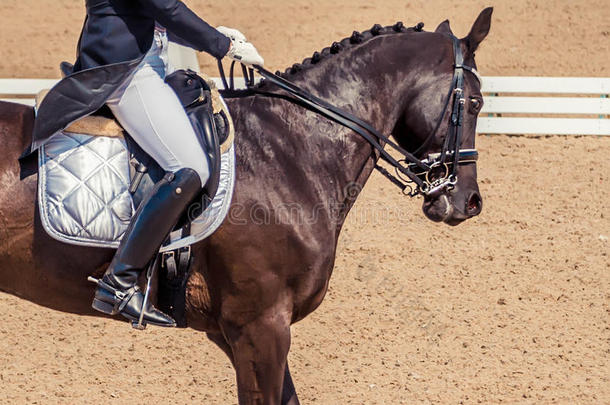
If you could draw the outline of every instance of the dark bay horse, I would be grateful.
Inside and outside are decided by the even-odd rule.
[[[354,133],[287,99],[286,95],[267,82],[254,94],[228,100],[236,123],[237,179],[232,211],[222,227],[209,239],[193,247],[194,265],[188,285],[187,304],[189,326],[205,332],[228,355],[235,366],[240,404],[299,404],[287,364],[291,325],[314,311],[324,298],[333,268],[339,232],[352,204],[373,170],[377,157],[368,143]],[[422,157],[440,150],[447,135],[452,108],[446,102],[454,70],[454,53],[448,20],[431,33],[398,25],[359,33],[293,67],[285,76],[301,87],[367,121],[383,133],[391,133],[400,145]],[[32,108],[0,102],[0,137],[3,147],[3,158],[0,162],[0,290],[61,311],[93,315],[90,309],[93,287],[86,277],[101,275],[112,256],[113,251],[65,245],[50,238],[41,227],[36,206],[36,175],[20,181],[17,159],[29,140],[34,118]],[[457,185],[423,201],[424,212],[430,219],[454,225],[481,212],[475,163],[459,165]],[[473,73],[465,72],[465,103],[462,148],[474,148],[476,119],[482,104],[479,82]],[[467,65],[475,67],[474,52],[489,32],[492,9],[483,10],[466,38],[459,41]]]

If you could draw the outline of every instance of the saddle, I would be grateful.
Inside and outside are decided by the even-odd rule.
[[[103,108],[93,115],[81,119],[51,138],[39,151],[39,205],[43,226],[49,235],[65,243],[88,246],[116,248],[137,208],[147,193],[165,174],[158,164],[137,145],[118,123],[108,108]],[[233,123],[227,106],[212,82],[189,70],[179,70],[168,76],[165,81],[173,88],[184,107],[208,159],[211,175],[200,196],[170,235],[160,252],[169,252],[187,248],[192,244],[207,237],[219,227],[227,213],[233,192],[235,159],[233,147],[234,131]],[[48,91],[42,91],[37,98],[37,105],[41,102]]]

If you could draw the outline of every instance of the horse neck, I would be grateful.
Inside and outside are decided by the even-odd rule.
[[[410,58],[404,58],[403,51],[408,52],[412,57],[416,50],[415,46],[396,53],[396,41],[401,39],[401,46],[413,45],[413,42],[397,36],[380,36],[360,46],[345,50],[338,54],[328,57],[315,66],[308,68],[288,78],[300,87],[338,107],[343,109],[368,122],[381,133],[389,134],[395,126],[404,106],[409,83],[414,84],[418,79],[410,64]],[[308,137],[316,145],[322,145],[323,153],[316,147],[308,148],[311,160],[324,160],[318,175],[334,185],[329,199],[340,203],[342,208],[339,221],[342,222],[362,188],[372,173],[376,159],[372,146],[358,134],[337,124],[329,125],[327,118],[319,118],[317,130],[302,135]]]
[[[403,99],[404,83],[410,80],[411,71],[410,66],[411,58],[404,58],[405,53],[412,54],[413,50],[401,49],[397,51],[398,46],[414,45],[413,41],[408,41],[408,34],[394,34],[377,37],[361,45],[348,48],[335,55],[328,56],[316,65],[307,67],[299,73],[288,78],[300,87],[340,108],[345,110],[368,122],[378,129],[387,133],[391,130],[401,111],[400,101]]]

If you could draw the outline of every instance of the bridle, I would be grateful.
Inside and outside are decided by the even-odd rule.
[[[453,188],[458,180],[457,172],[459,165],[476,162],[478,158],[477,149],[461,149],[465,105],[464,90],[464,71],[470,71],[481,83],[481,79],[475,68],[464,65],[464,58],[459,39],[451,35],[455,59],[452,84],[437,126],[424,142],[425,146],[437,133],[450,101],[453,100],[449,129],[440,153],[429,154],[427,158],[420,159],[397,144],[361,119],[303,90],[289,81],[259,66],[249,69],[242,65],[242,70],[247,85],[250,89],[254,89],[254,69],[264,78],[274,84],[314,111],[341,125],[350,129],[362,136],[374,149],[380,158],[395,168],[396,176],[376,163],[375,167],[378,171],[401,189],[404,194],[413,197],[420,195],[428,197],[436,196],[444,190]],[[231,65],[230,86],[227,82],[222,65],[219,60],[219,69],[225,88],[233,90],[233,77],[235,62]],[[396,159],[385,150],[386,145],[402,155],[403,159]]]
[[[408,169],[425,180],[423,190],[419,184],[416,194],[420,193],[429,196],[435,195],[446,188],[452,188],[458,182],[457,171],[460,164],[475,163],[478,159],[478,153],[476,149],[461,149],[463,130],[465,102],[464,91],[464,71],[470,71],[481,85],[481,77],[475,68],[464,65],[464,58],[459,39],[453,35],[449,35],[452,41],[455,60],[452,84],[452,88],[446,99],[445,105],[435,129],[424,142],[424,146],[435,136],[441,123],[450,100],[453,99],[453,103],[448,132],[440,153],[429,154],[427,159],[421,160],[431,168],[426,171],[417,171],[418,165],[412,162],[408,162]],[[396,170],[397,175],[403,181],[410,182],[400,176],[400,171]]]

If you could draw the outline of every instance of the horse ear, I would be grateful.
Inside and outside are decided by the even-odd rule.
[[[450,24],[449,20],[445,20],[436,28],[435,32],[438,33],[442,33],[446,34],[453,35],[450,25]]]
[[[470,52],[475,52],[478,47],[482,41],[486,38],[490,30],[491,20],[492,15],[493,11],[493,7],[489,7],[482,11],[473,25],[469,34],[465,39],[467,46]]]

